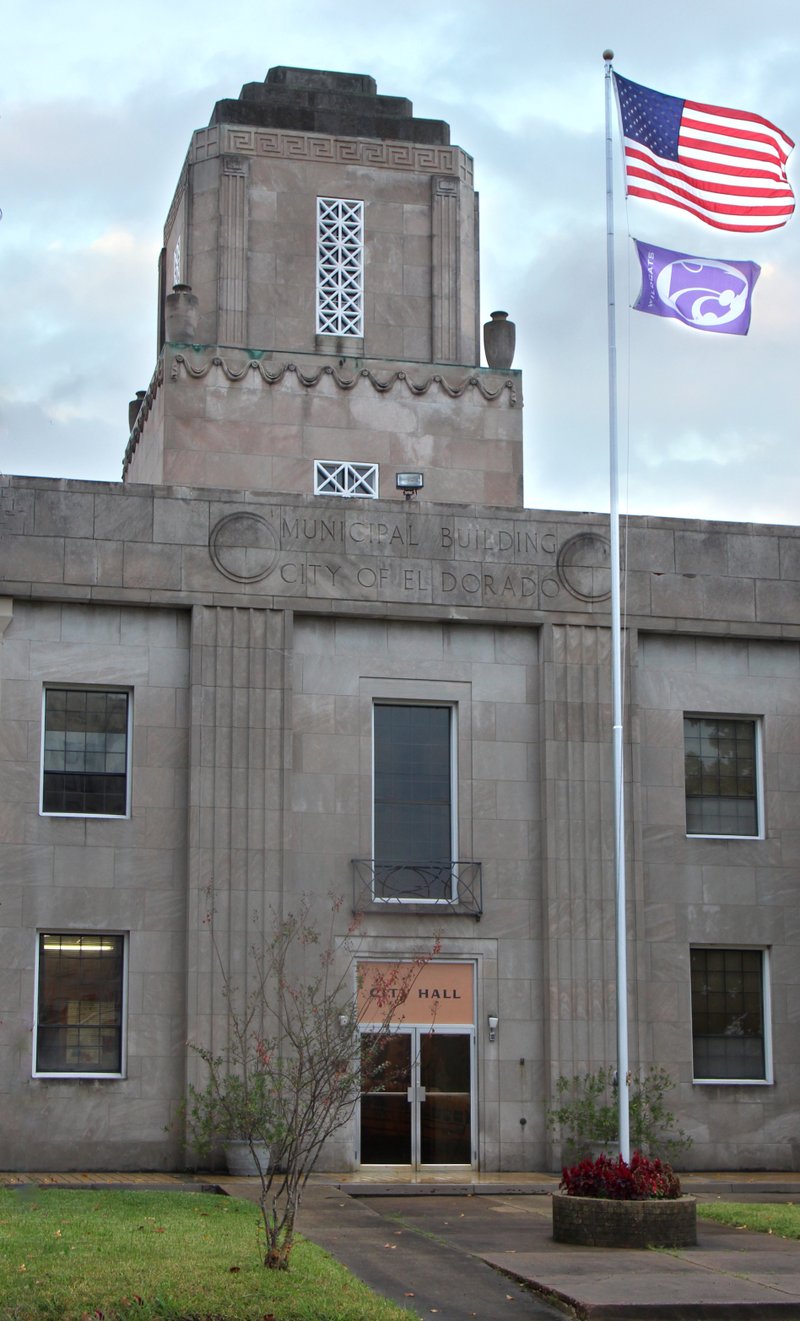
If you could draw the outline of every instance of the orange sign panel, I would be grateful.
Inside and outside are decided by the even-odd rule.
[[[365,1024],[382,1023],[390,1016],[392,1003],[398,1003],[391,1022],[421,1025],[434,1024],[474,1024],[473,965],[466,963],[447,963],[431,961],[421,966],[411,962],[388,962],[360,962],[358,966],[359,985],[358,994],[359,1021]]]

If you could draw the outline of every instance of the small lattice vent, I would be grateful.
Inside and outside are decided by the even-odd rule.
[[[317,290],[317,334],[363,337],[364,201],[329,198],[318,198],[318,267]]]
[[[375,464],[316,460],[314,472],[314,494],[319,495],[331,495],[353,497],[377,498],[379,493],[379,466]]]

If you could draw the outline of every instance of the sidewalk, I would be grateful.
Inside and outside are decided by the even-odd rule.
[[[399,1183],[348,1177],[326,1184],[336,1176],[321,1176],[307,1188],[300,1218],[300,1231],[332,1253],[373,1288],[427,1317],[435,1312],[439,1321],[460,1321],[475,1317],[556,1318],[566,1310],[592,1321],[663,1321],[759,1321],[800,1319],[800,1243],[699,1222],[696,1248],[667,1251],[604,1250],[557,1244],[552,1240],[550,1194],[559,1181],[551,1175],[482,1176],[467,1184],[442,1178]],[[800,1174],[725,1174],[685,1175],[682,1186],[702,1199],[800,1201]],[[502,1273],[492,1281],[480,1272],[485,1264]],[[533,1291],[519,1293],[512,1280]]]
[[[316,1175],[307,1187],[299,1219],[299,1231],[328,1250],[374,1289],[425,1318],[435,1314],[437,1321],[496,1321],[555,1321],[567,1311],[591,1321],[679,1321],[800,1320],[800,1243],[698,1222],[698,1247],[667,1251],[606,1250],[557,1244],[552,1240],[550,1194],[558,1180],[547,1174],[392,1180],[382,1174],[376,1177]],[[26,1182],[65,1187],[218,1188],[232,1195],[257,1199],[257,1180],[209,1176],[192,1182],[188,1175],[124,1174],[0,1175],[0,1185]],[[702,1199],[800,1201],[800,1174],[710,1174],[684,1175],[682,1186]]]

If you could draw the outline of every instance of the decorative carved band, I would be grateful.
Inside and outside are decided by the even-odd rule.
[[[213,367],[219,367],[230,382],[240,382],[250,371],[257,371],[267,385],[276,385],[288,374],[293,374],[300,384],[308,388],[316,386],[323,377],[330,376],[343,391],[352,389],[365,379],[381,394],[392,390],[396,382],[403,382],[414,396],[425,395],[434,383],[451,398],[461,397],[470,388],[475,388],[487,402],[499,399],[506,390],[509,406],[515,407],[517,400],[514,380],[506,379],[494,390],[476,376],[465,377],[456,385],[437,373],[420,382],[412,381],[404,370],[391,372],[386,379],[380,379],[369,368],[363,368],[353,376],[344,375],[332,366],[326,365],[306,375],[295,363],[283,363],[273,372],[261,361],[250,361],[240,366],[232,366],[221,357],[215,356],[197,367],[193,366],[183,354],[175,354],[171,371],[171,380],[178,380],[181,365],[188,376],[194,379],[203,379]]]
[[[438,372],[421,381],[413,381],[404,370],[396,370],[382,380],[366,367],[352,376],[345,375],[329,364],[307,374],[297,364],[290,362],[279,365],[273,372],[261,361],[251,360],[239,366],[230,364],[223,358],[216,355],[197,366],[192,365],[183,354],[176,353],[170,369],[170,380],[179,380],[181,368],[190,379],[201,380],[215,367],[220,369],[229,382],[240,382],[251,372],[257,372],[264,383],[270,386],[278,384],[285,378],[296,381],[305,388],[313,388],[325,377],[330,377],[341,390],[351,390],[365,380],[379,393],[386,394],[400,381],[414,397],[425,395],[434,385],[451,398],[458,398],[474,388],[488,404],[505,397],[509,407],[517,407],[516,381],[506,378],[494,389],[476,375],[465,377],[455,384]],[[164,380],[164,360],[162,356],[136,419],[123,459],[123,478],[138,445],[144,423],[152,408],[157,393]]]
[[[221,125],[195,131],[190,154],[192,164],[222,155],[237,154],[340,164],[349,164],[433,174],[454,175],[469,185],[473,184],[473,159],[458,147],[341,137],[244,126]]]

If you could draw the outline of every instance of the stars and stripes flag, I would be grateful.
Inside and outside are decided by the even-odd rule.
[[[787,135],[762,116],[665,95],[614,74],[624,138],[627,193],[631,195],[678,207],[716,228],[741,232],[763,232],[783,226],[794,211],[794,196],[786,174],[786,164],[794,143]]]

